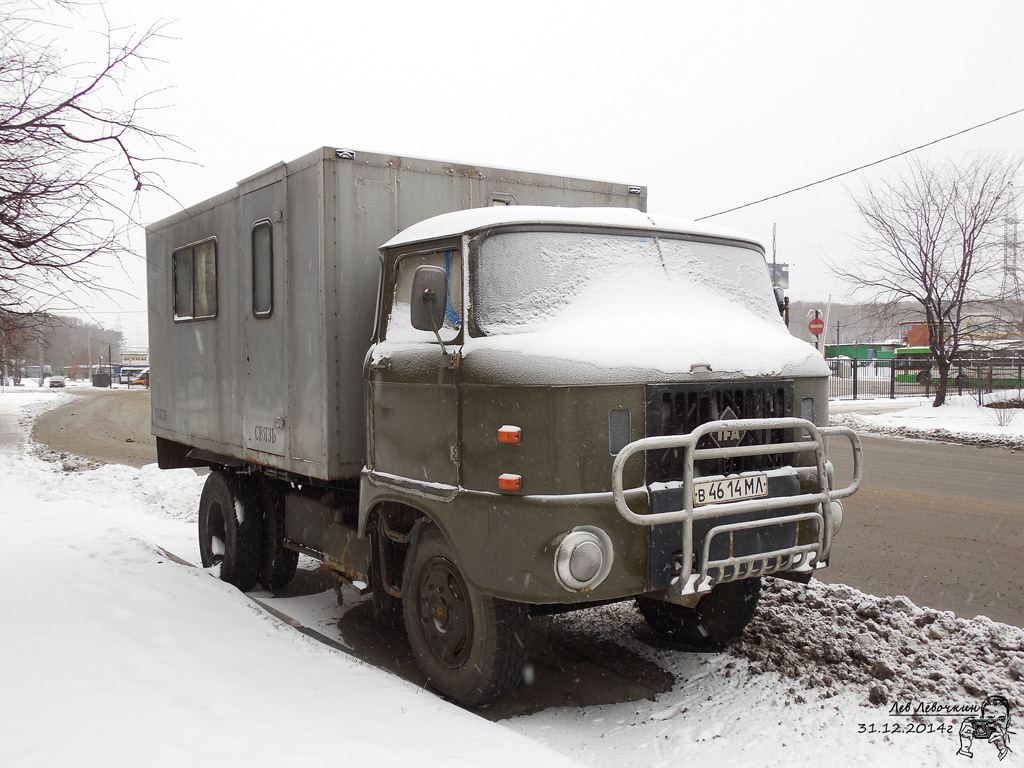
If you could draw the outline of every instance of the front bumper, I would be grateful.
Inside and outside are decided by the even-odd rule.
[[[620,515],[630,523],[652,527],[652,543],[663,551],[659,558],[652,547],[650,588],[663,589],[671,596],[683,597],[708,591],[714,584],[783,571],[809,572],[826,564],[835,531],[843,515],[840,500],[851,496],[860,487],[862,476],[862,451],[858,437],[846,427],[818,427],[808,420],[796,418],[732,419],[704,423],[687,434],[644,438],[625,445],[613,463],[613,500]],[[813,453],[813,462],[805,467],[768,471],[769,496],[697,506],[694,499],[694,461],[750,456],[767,453]],[[636,513],[625,497],[638,489],[626,491],[622,485],[625,462],[638,453],[680,448],[684,453],[682,481],[646,486],[650,512]],[[808,438],[769,446],[739,446],[696,449],[699,440],[710,432],[780,428]],[[839,435],[850,440],[853,451],[853,479],[847,487],[834,490],[826,456],[825,438]]]

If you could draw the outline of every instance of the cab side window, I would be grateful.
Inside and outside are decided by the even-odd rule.
[[[180,321],[209,319],[217,317],[217,251],[215,239],[210,239],[175,250],[172,255],[173,271],[174,309],[174,321]]]
[[[444,268],[448,276],[448,292],[444,324],[439,330],[442,341],[447,343],[455,340],[462,325],[462,258],[459,249],[448,249],[439,251],[401,256],[396,265],[396,277],[392,299],[391,314],[388,321],[386,337],[390,341],[437,341],[432,332],[416,330],[411,323],[410,314],[413,276],[417,267],[425,264]]]

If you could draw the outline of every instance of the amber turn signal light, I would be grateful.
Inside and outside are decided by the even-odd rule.
[[[521,430],[518,426],[506,425],[499,428],[498,433],[498,442],[505,444],[519,444],[521,441]]]
[[[517,492],[521,490],[522,479],[520,475],[506,473],[499,476],[498,481],[499,490],[506,492]]]

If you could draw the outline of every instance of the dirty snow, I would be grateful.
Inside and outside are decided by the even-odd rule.
[[[195,510],[203,480],[191,472],[109,466],[92,469],[68,456],[45,462],[31,452],[24,437],[34,415],[62,398],[52,392],[7,391],[0,396],[0,434],[9,447],[0,451],[0,565],[6,586],[4,632],[0,634],[0,674],[4,682],[0,730],[5,765],[211,765],[275,766],[332,761],[393,765],[556,765],[573,759],[590,766],[675,766],[697,762],[738,766],[800,765],[825,760],[832,765],[997,765],[995,745],[975,741],[973,762],[957,753],[962,715],[930,716],[937,708],[977,711],[987,694],[1005,695],[1019,718],[1024,697],[1024,631],[982,618],[967,620],[919,606],[902,597],[873,597],[842,585],[797,585],[767,579],[758,614],[739,644],[726,652],[700,653],[656,639],[629,602],[551,618],[571,631],[649,659],[675,678],[673,689],[650,700],[577,708],[558,707],[494,724],[446,704],[428,692],[309,639],[208,574],[169,560],[159,546],[195,562]],[[296,600],[292,616],[327,635],[337,631],[338,605],[330,592]],[[1010,765],[1023,748],[1012,739]]]

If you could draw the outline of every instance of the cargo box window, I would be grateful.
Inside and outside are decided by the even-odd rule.
[[[446,313],[443,327],[439,329],[442,342],[454,341],[462,324],[462,259],[459,249],[447,249],[439,252],[412,254],[401,258],[396,265],[397,271],[391,313],[388,323],[386,337],[390,341],[436,341],[433,332],[416,330],[412,325],[410,312],[413,275],[417,267],[427,264],[444,268],[448,275],[449,294],[446,303]]]
[[[204,319],[217,317],[217,294],[216,239],[211,239],[173,251],[174,320],[178,321]]]
[[[252,232],[252,310],[254,317],[261,318],[271,317],[273,310],[273,261],[272,228],[271,222],[266,220],[255,223]]]

